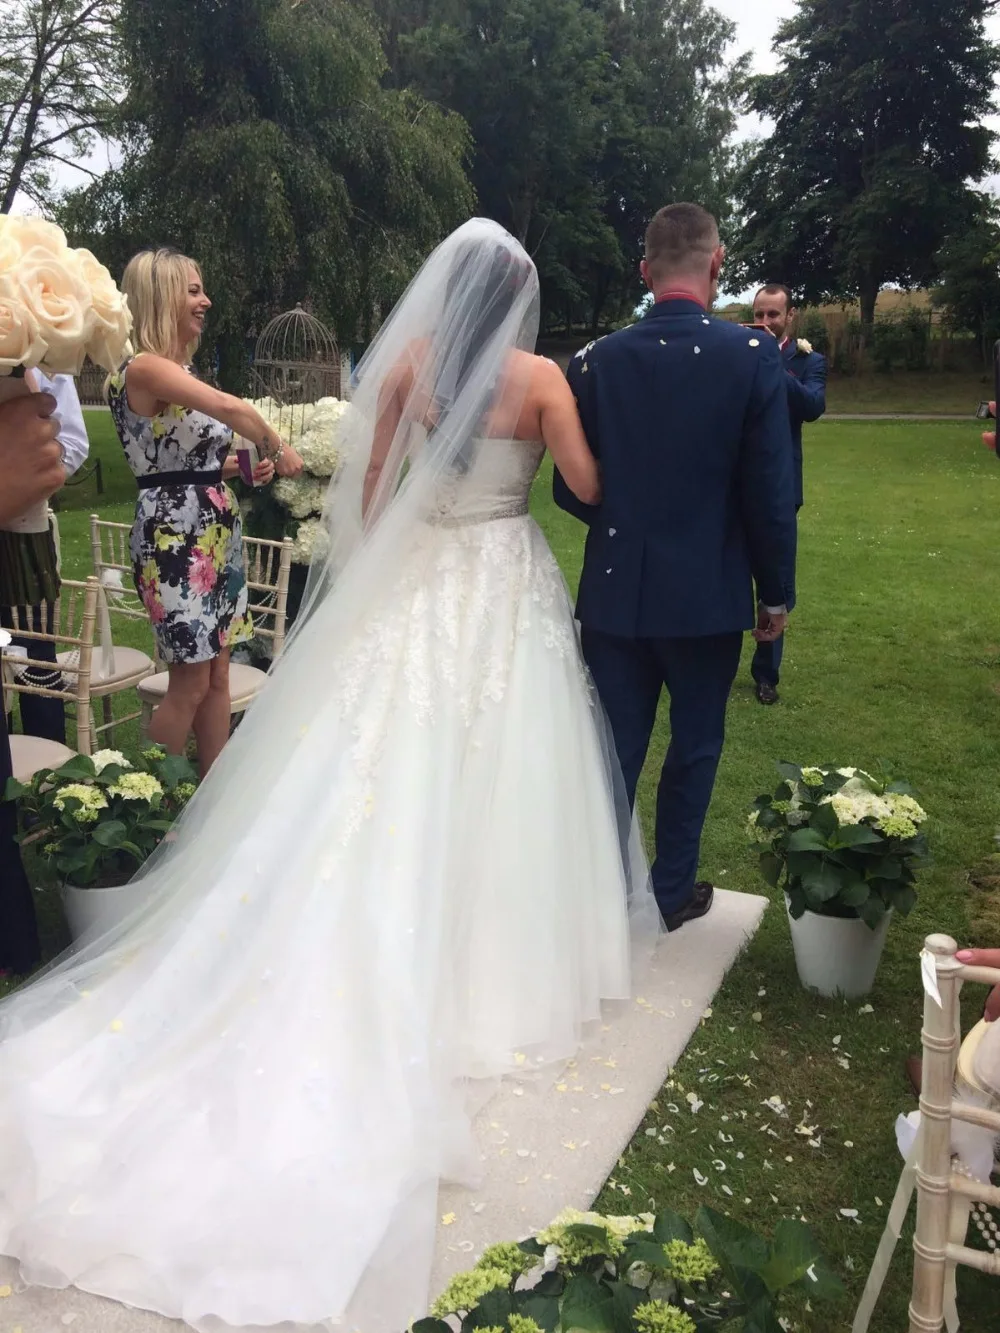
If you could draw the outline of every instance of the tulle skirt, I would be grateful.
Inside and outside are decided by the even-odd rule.
[[[657,927],[643,862],[616,796],[601,713],[580,656],[565,585],[539,530],[528,517],[452,527],[421,525],[382,598],[342,637],[331,638],[321,607],[274,675],[144,880],[148,902],[125,930],[91,944],[0,1007],[0,1252],[17,1257],[29,1283],[71,1285],[185,1320],[199,1330],[258,1325],[324,1329],[339,1320],[366,1333],[397,1333],[426,1310],[439,1180],[476,1180],[466,1096],[473,1081],[520,1075],[572,1055],[604,1002],[629,995],[636,940],[650,941]]]

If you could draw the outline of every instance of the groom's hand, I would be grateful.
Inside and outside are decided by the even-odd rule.
[[[758,617],[757,624],[752,634],[757,642],[771,642],[781,637],[786,628],[789,614],[785,611],[770,611],[761,605],[758,609]]]

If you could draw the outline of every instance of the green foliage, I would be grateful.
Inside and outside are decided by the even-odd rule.
[[[926,816],[906,782],[888,777],[877,778],[856,768],[806,767],[784,762],[776,765],[783,779],[773,794],[760,795],[752,805],[747,832],[763,848],[759,855],[760,872],[771,888],[784,887],[792,917],[799,918],[807,910],[828,916],[859,917],[874,930],[891,908],[905,917],[917,901],[913,886],[918,868],[927,861],[927,843],[920,827]]]
[[[787,1218],[778,1225],[770,1242],[728,1217],[703,1206],[692,1225],[666,1209],[657,1216],[623,1217],[566,1211],[534,1239],[517,1247],[523,1257],[505,1266],[499,1263],[501,1247],[490,1247],[472,1270],[455,1276],[433,1306],[431,1316],[414,1324],[412,1333],[445,1333],[447,1317],[458,1315],[463,1333],[489,1328],[516,1333],[686,1333],[742,1322],[742,1329],[778,1330],[781,1298],[795,1291],[818,1301],[841,1294],[840,1282],[827,1266],[807,1225]]]
[[[133,762],[117,751],[99,751],[93,756],[77,755],[57,769],[39,770],[26,785],[11,777],[7,782],[3,800],[16,800],[28,831],[21,838],[39,839],[41,855],[63,881],[78,887],[103,886],[126,883],[155,849],[196,790],[197,775],[186,757],[167,755],[160,747],[150,746]]]
[[[946,237],[960,234],[974,213],[976,197],[968,187],[990,171],[993,133],[983,122],[992,110],[994,76],[1000,68],[1000,50],[986,39],[983,23],[993,7],[988,0],[828,0],[800,0],[795,15],[781,25],[774,44],[780,60],[779,71],[747,80],[746,108],[774,121],[774,131],[750,151],[736,181],[743,223],[732,258],[749,282],[760,272],[778,273],[809,300],[859,297],[863,326],[871,329],[877,292],[883,284],[924,285],[935,278],[938,253]]]
[[[111,0],[3,0],[0,24],[0,212],[9,212],[19,192],[44,209],[53,203],[52,170],[65,162],[85,158],[96,134],[110,129],[115,125],[121,89],[117,7]]]
[[[984,196],[976,217],[969,226],[949,238],[939,253],[938,260],[941,272],[941,286],[936,295],[945,308],[946,325],[951,329],[971,333],[978,340],[985,362],[988,358],[988,346],[1000,336],[1000,218],[996,202]]]
[[[393,0],[376,0],[392,54],[394,78],[464,116],[475,142],[470,169],[482,212],[499,220],[524,242],[538,264],[543,290],[543,321],[551,327],[585,326],[592,330],[624,318],[642,293],[637,271],[645,225],[659,206],[689,196],[721,211],[726,203],[727,136],[733,127],[733,69],[725,67],[724,52],[735,28],[700,0],[627,0],[624,4],[570,0],[434,0],[406,7]]]
[[[795,329],[796,336],[803,338],[810,342],[814,350],[826,356],[829,350],[830,339],[828,325],[822,315],[817,310],[807,310],[797,317]]]
[[[928,313],[915,308],[909,308],[900,315],[876,318],[872,333],[871,346],[872,358],[878,371],[888,371],[898,368],[914,371],[925,369],[927,364],[927,355],[930,333]]]
[[[68,199],[60,217],[75,243],[88,243],[117,272],[142,244],[172,242],[201,261],[213,304],[206,360],[217,359],[226,386],[245,388],[248,332],[299,300],[331,322],[343,343],[367,339],[427,251],[471,211],[473,199],[462,165],[470,144],[464,122],[409,91],[383,88],[384,61],[376,25],[367,10],[346,0],[226,0],[123,0],[122,21],[129,89],[123,117],[123,165]]]

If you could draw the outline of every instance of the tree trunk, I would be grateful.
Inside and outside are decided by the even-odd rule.
[[[880,284],[874,274],[868,274],[861,282],[859,293],[861,320],[862,348],[866,347],[870,341],[874,323],[876,303]]]

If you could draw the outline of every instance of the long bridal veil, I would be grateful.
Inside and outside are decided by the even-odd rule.
[[[174,829],[134,881],[142,900],[127,921],[80,944],[0,1004],[0,1253],[17,1255],[29,1281],[58,1286],[70,1283],[185,1319],[199,1329],[280,1322],[311,1327],[338,1311],[369,1333],[398,1329],[419,1313],[433,1246],[437,1180],[468,1178],[475,1157],[460,1083],[471,1073],[454,1009],[442,1008],[440,978],[455,966],[454,933],[435,929],[440,911],[461,922],[483,832],[467,799],[461,727],[404,718],[404,737],[392,729],[419,682],[395,679],[410,660],[389,642],[394,598],[420,594],[422,542],[487,447],[490,414],[518,415],[538,327],[538,276],[521,246],[495,223],[476,219],[459,229],[427,260],[361,363],[326,509],[328,543],[313,563],[303,610],[265,686]],[[626,916],[636,956],[651,945],[658,923],[643,856],[599,710],[595,737],[580,739],[585,726],[563,726],[567,755],[543,755],[544,774],[566,775],[565,805],[579,790],[616,827],[599,842],[607,874],[593,892],[607,916],[568,932],[585,944],[562,960],[551,924],[544,936],[552,1007],[539,1015],[536,1060],[562,1058],[579,1033],[573,994],[617,995],[586,974],[602,963],[599,921]],[[542,895],[551,868],[570,904],[594,835],[581,813],[580,851],[548,833],[518,852]],[[495,709],[490,735],[531,746],[548,706],[528,692],[513,719]],[[368,635],[380,688],[343,669],[351,644]],[[382,763],[379,799],[391,808],[384,847],[372,830],[370,782]],[[509,934],[529,948],[540,904],[528,903]],[[427,606],[421,622],[432,638],[438,607]],[[398,591],[401,568],[412,573],[408,594]],[[518,791],[506,778],[508,821]]]
[[[539,294],[536,268],[515,238],[491,220],[471,219],[441,244],[422,266],[357,368],[349,413],[340,437],[341,463],[329,487],[324,512],[326,539],[311,564],[302,609],[267,683],[167,839],[136,875],[148,894],[126,921],[78,943],[0,1005],[0,1040],[21,1033],[75,1002],[94,975],[105,975],[146,941],[162,940],[199,900],[238,850],[249,866],[253,847],[281,838],[281,818],[272,798],[273,778],[295,762],[298,741],[326,700],[330,646],[349,638],[393,574],[416,527],[439,505],[443,485],[470,469],[484,441],[476,429],[501,395],[512,416],[527,387],[515,351],[533,352],[538,330]],[[602,727],[602,743],[621,828],[637,942],[646,948],[657,930],[655,909],[645,881],[645,864],[606,727]],[[384,461],[365,505],[365,486],[375,436],[388,418],[392,429],[381,442]],[[319,772],[302,776],[302,789],[325,780]]]

